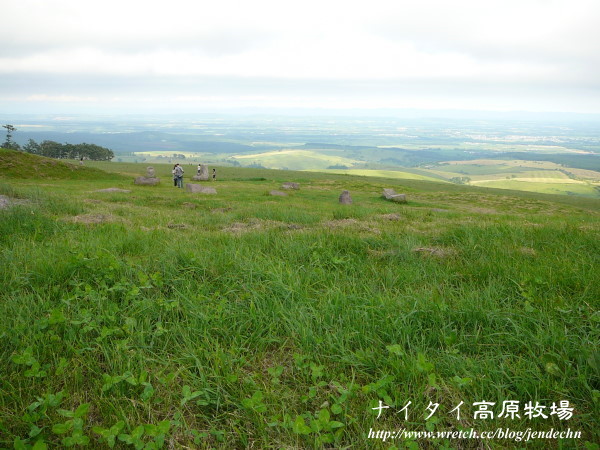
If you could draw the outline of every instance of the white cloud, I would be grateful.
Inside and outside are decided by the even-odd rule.
[[[320,1],[286,2],[271,0],[205,2],[176,0],[167,3],[155,1],[92,1],[56,0],[49,2],[22,0],[3,5],[4,26],[0,30],[0,39],[11,44],[0,47],[0,72],[6,84],[0,91],[3,96],[24,74],[79,76],[88,91],[77,94],[84,98],[101,98],[104,87],[100,77],[113,82],[119,77],[143,79],[168,76],[175,85],[185,77],[226,79],[215,92],[192,92],[186,97],[237,98],[269,97],[292,101],[294,85],[291,92],[242,91],[247,79],[262,79],[265,86],[274,80],[287,80],[312,92],[313,101],[331,103],[385,104],[392,98],[406,98],[406,89],[380,96],[375,85],[393,80],[422,90],[409,93],[422,99],[422,104],[476,104],[493,107],[501,96],[488,92],[496,89],[513,95],[504,96],[501,103],[514,101],[514,108],[527,109],[526,99],[541,96],[539,86],[546,87],[545,95],[557,99],[556,107],[572,109],[600,96],[600,41],[597,29],[600,5],[596,0],[504,0],[470,1],[420,0]],[[335,96],[313,92],[317,81],[360,82],[364,92],[345,91]],[[42,78],[39,86],[30,86],[30,96],[49,91]],[[130,93],[115,86],[110,95],[133,99]],[[585,98],[571,88],[576,84],[587,88]],[[68,96],[73,94],[67,89],[47,95]],[[176,88],[171,94],[172,98],[182,98]],[[477,87],[470,91],[462,87],[471,84]]]

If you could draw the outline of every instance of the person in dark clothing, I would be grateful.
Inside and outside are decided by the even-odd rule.
[[[177,187],[179,188],[183,188],[183,175],[184,171],[182,167],[178,164],[176,164],[175,167],[174,171],[174,175],[176,178]]]

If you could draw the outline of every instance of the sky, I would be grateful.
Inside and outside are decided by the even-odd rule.
[[[0,0],[3,21],[0,38],[0,113],[81,113],[206,112],[233,109],[330,110],[425,109],[600,113],[600,0],[342,0],[220,0],[172,1],[102,0]]]

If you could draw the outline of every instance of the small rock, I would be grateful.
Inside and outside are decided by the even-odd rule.
[[[276,190],[271,190],[269,193],[269,195],[274,196],[288,196],[288,194],[282,191]]]
[[[25,200],[16,199],[5,196],[4,195],[0,195],[0,209],[6,209],[12,206],[17,205],[22,205],[27,203],[27,201]]]
[[[139,185],[151,185],[151,186],[159,184],[160,180],[160,178],[140,176],[142,177],[138,177],[134,180],[134,184]]]
[[[388,200],[401,203],[407,203],[406,196],[405,194],[400,194],[396,193],[394,189],[388,188],[383,190],[383,196]]]
[[[339,198],[339,203],[344,204],[352,204],[352,199],[348,190],[344,190],[341,194]]]
[[[155,171],[153,167],[147,167],[146,177],[149,178],[155,178]]]
[[[299,190],[300,187],[298,183],[292,182],[286,182],[281,185],[282,189],[286,189]]]

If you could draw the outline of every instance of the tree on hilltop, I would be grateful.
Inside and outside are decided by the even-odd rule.
[[[6,140],[2,145],[2,147],[9,149],[18,150],[20,150],[20,146],[16,143],[11,141],[12,133],[18,130],[12,125],[8,124],[2,126],[4,129],[5,127],[7,131],[7,135]]]

